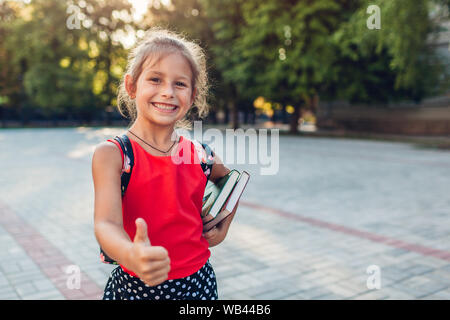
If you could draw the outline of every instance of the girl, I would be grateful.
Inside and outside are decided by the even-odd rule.
[[[103,299],[218,299],[215,273],[209,262],[210,253],[209,248],[223,242],[236,210],[217,227],[203,234],[201,213],[202,199],[207,179],[201,168],[192,141],[176,134],[175,129],[186,126],[189,111],[194,103],[202,117],[207,114],[208,106],[206,102],[207,84],[205,57],[202,49],[197,45],[170,31],[155,28],[148,31],[131,53],[128,62],[127,71],[122,81],[118,96],[118,106],[122,115],[129,114],[133,122],[126,134],[131,143],[135,159],[132,175],[125,194],[121,198],[121,171],[125,170],[122,151],[115,140],[105,141],[96,147],[92,161],[92,170],[95,193],[95,214],[94,221],[96,238],[105,253],[121,265],[112,271],[105,288]],[[230,171],[215,154],[209,180],[214,181],[224,176]],[[193,164],[173,162],[172,156],[189,150],[198,161]]]

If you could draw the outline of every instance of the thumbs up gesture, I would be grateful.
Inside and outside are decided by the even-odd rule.
[[[159,246],[152,246],[148,237],[147,230],[147,225],[144,219],[139,218],[135,220],[136,226],[136,233],[129,254],[130,269],[145,283],[150,286],[155,286],[167,280],[170,269],[170,261],[167,250],[163,247]]]

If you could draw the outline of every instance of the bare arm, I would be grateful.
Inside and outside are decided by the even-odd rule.
[[[170,268],[170,261],[167,250],[160,246],[152,246],[149,240],[147,232],[147,225],[144,219],[140,218],[136,219],[136,234],[132,242],[123,227],[122,213],[121,180],[122,157],[118,147],[106,141],[97,147],[93,155],[92,166],[95,194],[94,223],[95,235],[100,245],[107,255],[133,272],[148,285],[153,286],[163,282],[167,279]]]
[[[121,177],[122,159],[120,151],[116,146],[109,142],[105,142],[97,146],[92,159],[92,173],[95,193],[94,216],[94,225],[95,235],[98,242],[107,255],[119,263],[127,267],[128,263],[127,258],[127,254],[130,250],[132,243],[124,229],[122,218],[121,183]]]
[[[223,163],[219,156],[216,153],[214,156],[214,163],[212,167],[211,174],[210,173],[209,179],[213,182],[215,182],[229,173],[231,170],[226,167]]]

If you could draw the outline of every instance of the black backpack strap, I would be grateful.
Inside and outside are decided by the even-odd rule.
[[[200,164],[204,173],[206,176],[208,181],[211,174],[212,169],[214,162],[214,153],[210,147],[206,144],[205,143],[201,143],[202,146],[206,153],[206,162],[203,162],[203,160]]]
[[[129,138],[124,134],[114,138],[119,144],[122,150],[123,154],[123,159],[124,159],[122,167],[121,182],[121,191],[122,197],[124,196],[131,177],[131,175],[134,163],[134,156],[132,147]],[[100,247],[100,257],[103,262],[109,264],[119,264],[115,260],[111,259]]]
[[[124,157],[124,161],[122,169],[121,180],[121,185],[122,197],[124,196],[131,177],[132,170],[134,165],[134,157],[132,148],[131,143],[127,135],[123,134],[121,137],[117,136],[114,138],[120,145],[123,152]]]

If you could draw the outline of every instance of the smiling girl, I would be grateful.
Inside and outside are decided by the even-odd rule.
[[[213,153],[214,161],[210,174],[206,177],[200,166],[193,142],[182,136],[178,136],[175,129],[179,127],[186,127],[188,115],[194,104],[201,118],[209,112],[206,101],[207,81],[205,57],[202,49],[196,44],[172,32],[155,28],[148,31],[130,54],[127,69],[122,81],[118,97],[118,106],[122,114],[130,116],[133,122],[125,134],[130,140],[134,156],[133,173],[123,198],[121,194],[121,173],[125,170],[124,155],[117,141],[110,139],[96,146],[92,161],[92,170],[95,193],[95,235],[104,252],[121,265],[112,271],[105,288],[103,299],[218,299],[217,286],[214,271],[209,261],[210,253],[209,247],[221,243],[225,237],[236,210],[225,220],[215,228],[204,234],[201,214],[202,200],[207,179],[214,182],[227,174],[230,170],[224,166],[220,158]],[[193,164],[172,162],[172,157],[190,150],[197,161]]]

